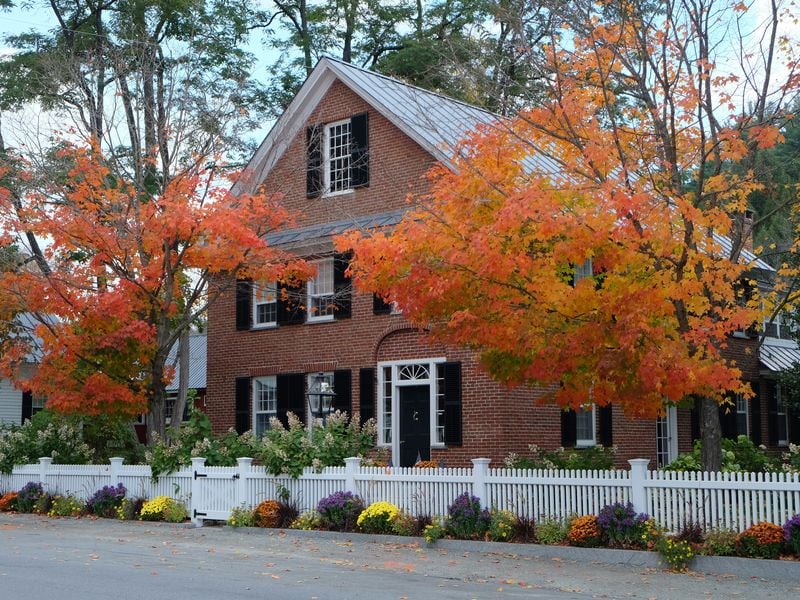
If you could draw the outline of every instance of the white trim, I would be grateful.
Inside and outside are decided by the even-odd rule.
[[[347,147],[349,157],[352,137],[352,119],[348,118],[324,124],[322,140],[322,152],[323,188],[322,197],[325,198],[353,192],[351,177],[351,170],[350,159],[348,159],[347,187],[340,190],[331,191],[331,129],[343,126],[348,124],[348,129],[347,136],[348,140]]]
[[[776,432],[778,438],[776,441],[778,447],[787,447],[789,444],[789,425],[788,416],[789,412],[785,403],[782,398],[780,383],[776,383],[776,420],[780,420],[780,417],[783,416],[783,421],[785,436],[784,440],[780,438],[780,433]]]
[[[298,134],[304,127],[308,119],[335,81],[339,80],[357,95],[362,98],[375,110],[437,160],[449,168],[453,169],[452,153],[434,145],[414,128],[409,126],[391,110],[361,87],[346,73],[345,69],[334,61],[322,57],[287,108],[273,126],[243,171],[242,175],[232,188],[232,194],[252,193],[263,181],[290,146]]]
[[[262,435],[269,430],[269,418],[277,415],[277,377],[273,375],[269,376],[254,377],[252,381],[251,404],[251,427],[254,435],[258,435],[257,424],[257,416],[261,414],[271,415],[268,418],[267,426],[261,434]],[[274,404],[274,410],[267,410],[265,411],[257,410],[259,401],[258,394],[258,384],[263,382],[268,386],[270,382],[275,393]]]
[[[314,314],[312,298],[312,286],[315,286],[316,281],[319,276],[319,265],[326,264],[330,264],[331,290],[331,294],[314,294],[313,297],[320,298],[330,296],[332,302],[335,298],[335,266],[333,257],[326,257],[311,262],[310,264],[314,265],[317,270],[315,276],[307,280],[306,285],[306,322],[310,323],[329,322],[334,320],[334,313],[321,315]]]
[[[378,375],[378,406],[377,415],[379,427],[378,434],[378,446],[391,447],[391,453],[393,464],[398,465],[400,458],[399,421],[399,388],[409,386],[428,385],[429,389],[430,412],[429,417],[429,436],[431,448],[444,448],[445,444],[436,442],[437,388],[436,365],[446,362],[446,357],[435,357],[393,361],[385,361],[377,363]],[[385,384],[384,368],[390,367],[392,372],[391,409],[392,413],[391,418],[392,444],[383,441],[383,416],[384,412],[383,395]],[[416,364],[428,366],[428,377],[421,379],[405,380],[401,381],[398,379],[399,367]]]
[[[263,285],[254,282],[252,286],[251,311],[251,329],[264,329],[277,327],[277,322],[278,300],[277,296],[278,292],[278,287],[276,282],[272,282],[274,298],[272,302],[258,302],[258,294],[262,289],[271,284],[267,283]],[[263,304],[275,304],[275,319],[271,321],[267,321],[260,323],[257,321],[258,307]]]

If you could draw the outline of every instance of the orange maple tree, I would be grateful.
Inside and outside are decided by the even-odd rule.
[[[747,116],[727,107],[735,77],[718,75],[709,50],[714,36],[706,11],[712,3],[700,2],[697,14],[686,3],[668,2],[665,11],[647,15],[637,3],[607,1],[579,20],[571,34],[554,35],[548,48],[549,100],[508,120],[499,120],[465,141],[450,164],[431,171],[432,192],[414,203],[402,222],[391,231],[349,234],[338,241],[340,248],[354,248],[352,268],[358,286],[397,301],[410,320],[445,341],[470,346],[480,353],[484,367],[500,381],[540,385],[540,399],[575,408],[589,403],[621,405],[628,414],[651,418],[663,414],[665,405],[698,397],[706,468],[719,468],[720,429],[718,407],[732,392],[752,396],[737,366],[723,355],[732,333],[745,330],[760,317],[757,286],[747,285],[756,258],[744,249],[749,226],[745,219],[748,195],[758,187],[750,166],[758,151],[781,141],[778,109],[768,115],[764,105],[774,88],[766,86]],[[789,56],[789,77],[778,90],[787,98],[798,85]],[[766,26],[768,33],[778,26],[778,11]],[[737,6],[726,14],[735,20],[745,7]]]
[[[290,222],[290,215],[281,207],[280,197],[262,192],[234,195],[216,168],[204,167],[207,161],[197,161],[171,178],[158,193],[148,194],[108,167],[95,147],[66,145],[56,158],[68,168],[46,189],[30,189],[21,203],[16,189],[0,186],[0,213],[7,215],[2,224],[2,241],[9,242],[25,234],[48,240],[41,267],[16,270],[0,274],[0,312],[28,314],[37,324],[33,331],[7,336],[0,357],[0,367],[5,375],[15,377],[24,387],[49,398],[47,406],[64,413],[136,415],[149,411],[148,432],[163,434],[165,387],[173,375],[166,356],[181,334],[238,278],[246,277],[274,279],[307,275],[308,268],[303,262],[267,245],[264,235]],[[32,355],[39,367],[33,371],[20,368]],[[14,179],[24,181],[24,171]]]

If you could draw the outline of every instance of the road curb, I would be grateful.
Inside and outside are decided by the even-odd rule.
[[[570,561],[578,563],[632,566],[642,568],[667,569],[667,565],[657,552],[600,548],[582,548],[565,546],[443,539],[429,545],[423,538],[402,536],[335,532],[327,531],[233,527],[225,525],[224,530],[245,535],[262,535],[314,539],[329,539],[352,542],[412,545],[431,550],[441,550],[450,552],[490,554]],[[777,579],[800,582],[800,561],[753,559],[735,557],[695,556],[690,564],[690,572],[721,576],[734,575],[743,579]]]

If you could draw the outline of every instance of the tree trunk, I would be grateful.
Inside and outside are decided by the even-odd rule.
[[[181,427],[187,400],[190,364],[189,361],[190,354],[189,333],[189,329],[187,326],[180,334],[178,345],[179,371],[179,382],[178,393],[173,407],[171,425],[171,429],[177,432]]]
[[[702,446],[701,455],[701,459],[704,470],[708,472],[717,472],[721,470],[722,455],[721,442],[722,438],[721,425],[719,417],[719,406],[714,399],[705,397],[698,400],[698,405],[701,441]]]

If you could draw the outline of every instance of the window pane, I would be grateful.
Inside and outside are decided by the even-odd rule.
[[[594,429],[593,408],[590,408],[586,410],[579,410],[576,415],[576,434],[577,442],[588,443],[593,444],[595,441]]]
[[[332,315],[334,306],[333,300],[334,294],[333,269],[333,259],[329,258],[315,263],[318,271],[316,276],[309,280],[308,285],[310,318]]]
[[[329,191],[332,192],[344,191],[350,188],[350,121],[334,125],[328,128],[328,167],[327,171],[329,179]]]
[[[392,415],[392,367],[383,367],[384,380],[381,398],[381,402],[383,418],[382,425],[383,442],[388,444],[392,442],[392,429],[391,425]]]
[[[269,428],[269,422],[270,418],[276,415],[277,404],[276,389],[276,378],[273,376],[259,378],[254,380],[254,389],[253,408],[254,422],[253,426],[255,435],[260,436],[264,434]]]
[[[255,324],[264,324],[275,323],[277,319],[277,287],[275,282],[258,285],[254,289],[254,303],[255,313],[254,318]]]
[[[737,435],[749,435],[748,426],[748,401],[739,394],[736,395],[736,413]]]

